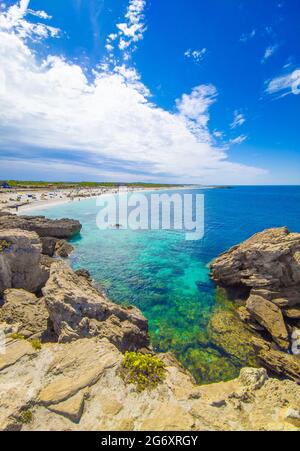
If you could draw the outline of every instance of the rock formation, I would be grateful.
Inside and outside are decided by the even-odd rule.
[[[255,363],[257,355],[267,369],[294,380],[279,380],[270,378],[264,368],[243,368],[238,379],[206,386],[197,386],[188,372],[170,354],[159,354],[166,366],[166,377],[156,388],[138,393],[134,385],[125,383],[120,374],[124,351],[133,350],[153,353],[149,347],[147,321],[137,309],[121,307],[108,300],[92,281],[88,272],[84,270],[72,271],[65,262],[52,257],[56,247],[51,238],[44,240],[33,231],[2,229],[0,233],[0,284],[3,300],[0,304],[0,430],[113,431],[143,430],[164,431],[197,430],[201,431],[272,430],[293,431],[300,430],[300,386],[296,383],[299,373],[297,363],[300,359],[279,350],[286,342],[284,323],[290,339],[298,343],[299,333],[291,332],[290,317],[296,322],[297,299],[295,287],[285,287],[290,292],[283,292],[278,285],[271,293],[269,286],[264,300],[272,303],[274,295],[277,301],[267,308],[268,320],[255,302],[250,302],[239,314],[253,325],[243,329],[238,313],[217,311],[210,324],[210,335],[215,342],[234,358],[246,364],[250,353]],[[278,344],[260,338],[261,330],[276,340]],[[243,341],[243,346],[235,347],[238,339]],[[276,319],[274,327],[270,325],[273,314]],[[284,309],[283,316],[277,315],[278,309]]]
[[[2,241],[2,246],[0,249],[0,298],[6,288],[22,288],[31,292],[36,292],[43,286],[48,276],[40,264],[41,260],[41,251],[42,247],[38,236],[35,232],[31,232],[15,229],[9,229],[5,230],[0,230],[0,244]]]
[[[68,239],[80,232],[82,227],[79,221],[70,219],[65,219],[54,220],[48,219],[43,216],[18,216],[8,213],[0,214],[0,229],[11,229],[15,228],[23,230],[34,231],[41,237],[52,237],[62,239]]]
[[[68,342],[80,338],[98,336],[107,338],[121,350],[135,350],[149,345],[148,336],[148,328],[146,319],[141,315],[140,311],[134,308],[127,309],[111,302],[102,294],[85,278],[81,277],[76,274],[65,264],[61,260],[51,265],[50,273],[50,277],[43,289],[43,293],[47,309],[55,331],[58,337],[59,342]]]
[[[27,340],[7,340],[6,354],[0,356],[0,430],[67,431],[75,430],[102,431],[120,431],[140,430],[167,431],[196,430],[203,431],[270,430],[293,431],[299,430],[300,387],[290,380],[281,381],[268,378],[265,370],[246,368],[242,370],[239,378],[233,381],[205,386],[196,386],[190,376],[168,355],[160,355],[161,359],[165,362],[167,373],[165,381],[154,390],[137,393],[134,385],[125,385],[118,373],[123,357],[116,347],[106,340],[95,338],[82,339],[66,344],[45,344],[40,351],[35,351]]]
[[[260,362],[269,370],[281,376],[289,377],[300,382],[300,361],[298,347],[298,342],[300,299],[300,234],[289,232],[287,228],[279,228],[264,231],[255,235],[248,240],[234,247],[217,258],[211,265],[211,275],[214,281],[232,292],[236,289],[238,299],[241,292],[246,293],[243,306],[238,307],[238,313],[240,318],[253,335],[252,346]],[[257,340],[258,332],[260,335]]]

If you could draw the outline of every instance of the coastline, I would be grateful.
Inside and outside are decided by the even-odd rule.
[[[18,214],[24,213],[41,209],[45,209],[66,203],[99,197],[113,195],[118,193],[122,194],[125,190],[114,188],[86,188],[74,190],[75,189],[57,189],[52,192],[47,189],[41,189],[37,190],[29,189],[20,189],[20,191],[0,191],[0,211],[8,212]],[[164,191],[176,191],[198,189],[204,190],[209,189],[221,189],[224,187],[212,186],[186,185],[180,185],[182,186],[138,187],[128,187],[127,192],[132,193],[141,192]]]
[[[14,206],[14,205],[7,207],[0,205],[0,211],[15,213],[18,215],[29,212],[41,209],[45,209],[68,203],[72,203],[95,198],[119,194],[123,194],[127,191],[118,190],[114,188],[112,189],[107,189],[101,193],[99,189],[91,190],[85,190],[82,195],[78,194],[70,198],[70,192],[65,192],[65,190],[60,190],[54,199],[50,198],[41,200],[42,199],[34,199],[24,204]],[[195,188],[193,187],[181,186],[179,187],[171,187],[165,188],[161,187],[149,188],[138,188],[130,189],[126,192],[131,193],[143,192],[162,191],[166,191],[185,190]],[[45,195],[48,192],[42,191],[38,194],[41,196]],[[0,197],[1,200],[1,194]]]

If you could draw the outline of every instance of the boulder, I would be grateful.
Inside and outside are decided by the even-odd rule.
[[[21,289],[7,289],[4,293],[4,304],[0,310],[0,322],[4,322],[10,325],[17,325],[17,332],[27,338],[34,335],[43,338],[48,338],[51,333],[49,329],[49,315],[43,299],[39,299],[33,294]]]
[[[74,251],[74,247],[65,240],[60,240],[56,243],[55,248],[55,254],[62,258],[66,258]]]
[[[9,213],[0,216],[0,229],[11,229],[16,228],[29,231],[34,231],[41,237],[52,237],[62,239],[68,239],[80,232],[82,226],[79,221],[71,219],[65,219],[67,218],[56,220],[48,219],[43,216],[19,216]]]
[[[275,289],[293,286],[300,283],[300,234],[294,233],[290,233],[287,228],[277,228],[264,231],[255,235],[246,241],[234,247],[217,258],[211,265],[211,275],[214,281],[226,286],[243,285],[249,287]]]
[[[282,350],[288,351],[289,347],[288,333],[285,324],[282,313],[279,307],[273,303],[259,296],[254,295],[250,295],[247,301],[246,306],[248,312],[250,313],[251,317],[267,330],[271,335],[273,339],[278,345]]]
[[[47,273],[41,266],[41,251],[42,247],[38,235],[34,232],[16,229],[2,230],[0,232],[0,243],[2,242],[0,249],[0,297],[6,288],[21,288],[31,292],[36,292],[43,286],[47,279]]]
[[[54,254],[56,245],[59,240],[58,238],[52,237],[40,237],[40,238],[42,245],[42,253],[48,256],[52,257]]]
[[[300,319],[300,307],[296,307],[298,308],[294,308],[284,309],[283,312],[284,316],[288,318],[289,319],[295,320]]]
[[[296,355],[300,357],[300,329],[294,328],[291,336],[292,344],[291,350],[293,355]]]
[[[300,359],[296,356],[279,351],[273,348],[271,344],[259,338],[253,338],[253,344],[256,350],[258,358],[261,363],[274,374],[274,373],[281,377],[292,379],[298,383],[300,382]]]
[[[92,278],[90,272],[87,270],[83,268],[81,268],[77,270],[76,269],[75,273],[77,276],[82,277],[89,281],[90,282],[92,282]]]
[[[62,261],[57,261],[51,265],[50,272],[50,277],[46,285],[43,289],[46,305],[57,336],[60,342],[68,342],[80,338],[97,336],[102,337],[106,337],[122,351],[129,350],[135,350],[149,346],[148,329],[147,321],[138,310],[134,308],[127,309],[115,304],[110,301],[84,278],[77,275]]]

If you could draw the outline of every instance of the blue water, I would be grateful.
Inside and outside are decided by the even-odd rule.
[[[33,212],[53,218],[71,217],[80,220],[83,226],[81,234],[72,240],[76,249],[70,260],[74,268],[84,267],[90,271],[93,277],[103,288],[111,299],[121,304],[133,304],[140,308],[148,319],[153,347],[159,351],[172,351],[178,358],[194,375],[199,382],[209,382],[229,379],[236,376],[243,363],[231,358],[219,349],[211,342],[207,326],[214,310],[221,300],[209,278],[208,263],[219,254],[257,232],[269,227],[288,226],[290,230],[300,232],[300,187],[234,187],[230,189],[213,189],[185,191],[185,193],[203,193],[205,197],[205,235],[201,241],[186,241],[184,232],[171,230],[163,231],[99,230],[95,220],[98,209],[95,199],[65,204]]]

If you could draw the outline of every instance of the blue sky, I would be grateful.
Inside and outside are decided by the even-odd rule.
[[[300,184],[300,139],[299,128],[300,98],[300,6],[298,0],[163,0],[30,0],[0,2],[0,178],[64,180],[104,180],[236,184]]]

